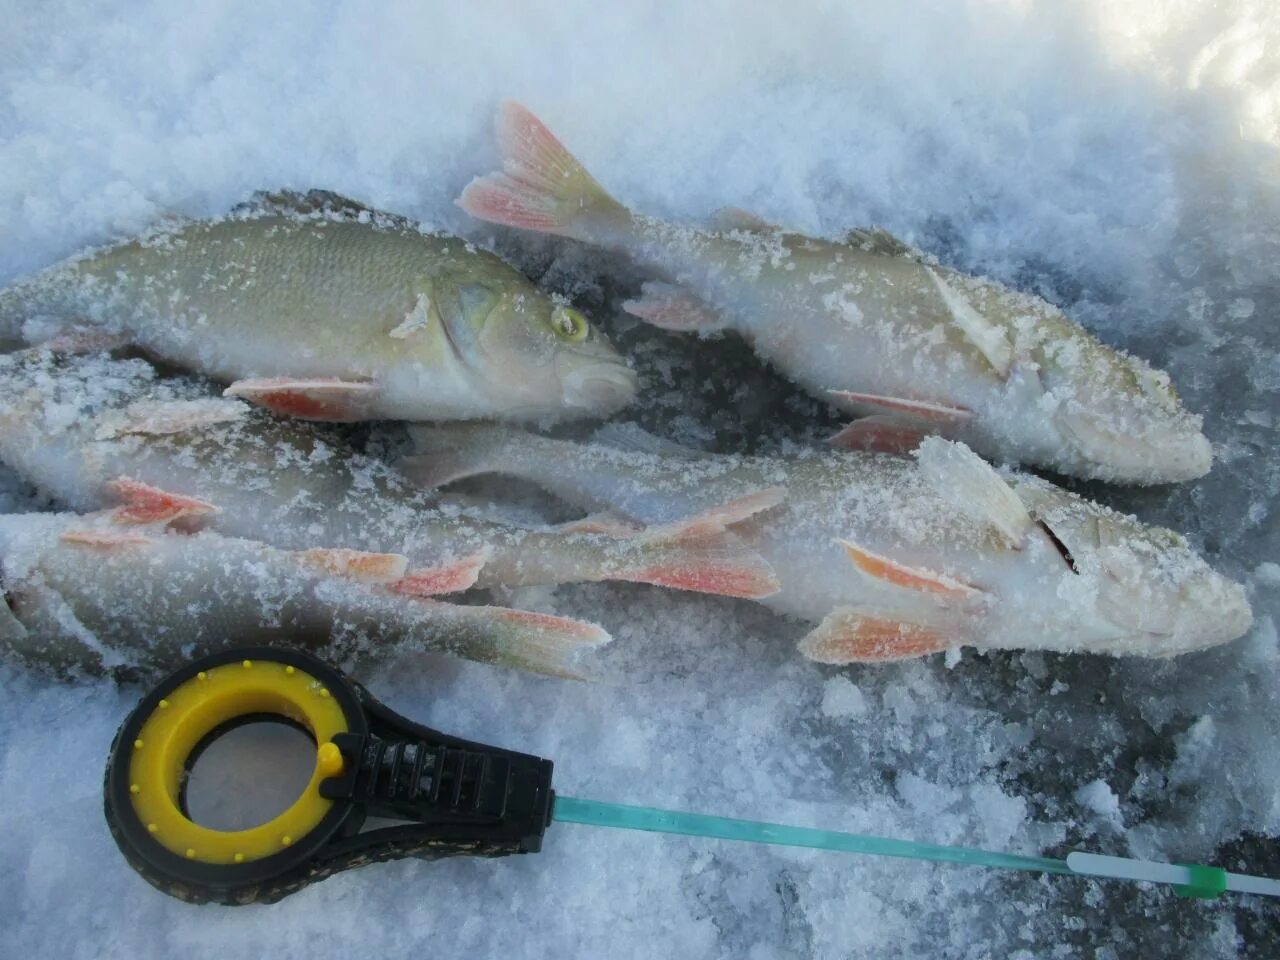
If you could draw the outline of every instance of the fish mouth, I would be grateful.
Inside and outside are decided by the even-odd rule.
[[[1087,462],[1090,475],[1103,480],[1144,484],[1181,482],[1200,478],[1209,472],[1213,457],[1211,445],[1198,426],[1187,423],[1172,423],[1130,427],[1120,422],[1113,423],[1082,410],[1060,412],[1057,422],[1076,451]]]
[[[1244,587],[1212,571],[1208,571],[1185,581],[1173,589],[1157,591],[1141,596],[1132,591],[1105,604],[1107,618],[1118,627],[1141,637],[1155,655],[1171,655],[1207,648],[1234,640],[1248,632],[1253,623],[1253,615]]]
[[[608,416],[627,406],[635,397],[638,390],[638,377],[629,367],[616,363],[601,363],[575,369],[562,377],[562,399],[565,406],[590,411],[602,417]]]

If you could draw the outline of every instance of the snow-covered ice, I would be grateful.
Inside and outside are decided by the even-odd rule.
[[[583,247],[501,233],[469,222],[450,202],[471,177],[496,166],[489,119],[500,97],[517,97],[541,114],[618,197],[647,212],[690,221],[728,203],[819,234],[876,223],[949,263],[1042,294],[1103,337],[1164,367],[1216,446],[1214,472],[1191,485],[1143,490],[1076,485],[1093,498],[1180,530],[1223,572],[1249,585],[1257,623],[1245,639],[1169,662],[1012,652],[835,671],[800,661],[792,644],[807,628],[751,604],[613,584],[519,590],[503,600],[602,622],[612,631],[608,684],[569,684],[422,654],[360,673],[398,711],[450,731],[555,758],[558,787],[568,794],[1055,855],[1074,847],[1280,875],[1279,519],[1280,407],[1280,17],[1270,4],[1005,0],[849,5],[465,5],[67,3],[5,4],[0,57],[0,283],[173,212],[211,216],[262,187],[329,188],[494,244],[545,285],[589,310],[638,363],[644,394],[633,415],[656,434],[715,449],[787,449],[831,433],[838,419],[760,364],[739,340],[671,337],[620,315],[639,275]],[[101,773],[111,736],[141,691],[97,681],[69,685],[0,667],[0,922],[13,955],[286,957],[356,951],[376,957],[435,949],[515,956],[859,957],[1272,956],[1280,949],[1280,913],[1260,900],[1185,901],[1164,890],[552,825],[543,854],[491,862],[397,863],[347,872],[269,908],[194,908],[161,896],[128,870],[101,821]],[[0,507],[48,507],[12,477],[0,476]]]

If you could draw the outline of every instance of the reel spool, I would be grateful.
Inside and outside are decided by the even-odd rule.
[[[394,713],[355,682],[313,656],[288,648],[241,648],[202,658],[167,677],[127,716],[114,741],[105,773],[105,814],[114,839],[133,868],[161,891],[190,902],[269,903],[347,867],[402,857],[495,856],[539,851],[553,804],[550,761],[445,735]],[[219,830],[198,824],[189,814],[186,786],[191,767],[206,747],[239,725],[275,719],[305,731],[316,746],[311,779],[294,802],[267,822],[242,830]],[[369,817],[393,821],[392,825],[362,830]]]

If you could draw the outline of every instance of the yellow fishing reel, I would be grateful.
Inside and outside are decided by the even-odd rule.
[[[106,818],[116,842],[134,869],[164,892],[191,902],[272,902],[312,882],[358,864],[407,856],[500,855],[537,851],[551,814],[551,761],[450,737],[396,714],[347,677],[311,655],[288,648],[242,648],[205,657],[166,677],[131,713],[118,732],[108,761],[104,788]],[[205,748],[238,726],[264,720],[283,721],[308,735],[315,747],[314,766],[305,788],[293,803],[269,820],[246,829],[220,830],[196,823],[188,810],[187,789],[190,770]],[[368,817],[393,821],[392,825],[363,831]]]

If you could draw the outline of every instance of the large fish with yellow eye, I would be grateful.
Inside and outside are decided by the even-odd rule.
[[[0,339],[137,345],[154,356],[229,384],[227,392],[283,414],[320,420],[497,418],[530,421],[606,416],[626,405],[636,393],[636,376],[603,336],[578,311],[545,295],[504,261],[453,236],[423,232],[407,220],[369,210],[334,194],[266,194],[219,220],[168,223],[143,237],[80,255],[0,291]]]
[[[772,609],[819,624],[799,644],[806,657],[828,663],[898,660],[965,646],[1166,657],[1223,643],[1243,635],[1253,620],[1245,589],[1213,570],[1180,535],[1107,509],[1031,475],[998,472],[962,444],[935,437],[924,438],[915,457],[844,451],[809,451],[793,456],[724,456],[689,450],[617,424],[601,427],[593,444],[540,436],[497,424],[411,425],[420,454],[403,465],[410,475],[431,487],[483,472],[529,479],[584,509],[607,510],[633,522],[668,523],[769,486],[786,492],[782,500],[731,528],[774,569],[782,587],[759,601]]]
[[[1038,465],[1081,477],[1145,484],[1188,480],[1208,472],[1213,456],[1199,419],[1181,406],[1163,372],[1104,344],[1044,300],[940,265],[881,231],[857,229],[839,242],[812,238],[771,225],[741,210],[722,211],[708,228],[672,224],[634,213],[608,195],[532,113],[510,102],[499,113],[498,130],[506,170],[471,182],[458,201],[465,211],[490,222],[575,238],[627,253],[657,275],[624,309],[662,328],[686,331],[736,330],[792,380],[839,409],[862,417],[834,438],[840,446],[905,453],[931,432],[962,441],[990,459]]]

